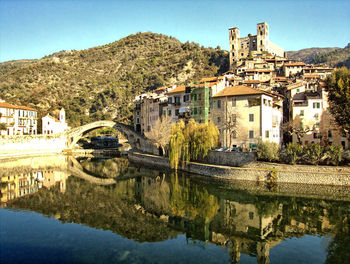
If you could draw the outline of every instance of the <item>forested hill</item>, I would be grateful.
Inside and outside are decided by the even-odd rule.
[[[303,61],[307,63],[316,64],[326,64],[333,67],[340,67],[345,66],[350,69],[350,43],[344,48],[314,48],[304,49],[297,51],[287,51],[287,57],[294,60],[299,60]]]
[[[200,47],[197,43],[182,43],[175,38],[153,33],[138,33],[109,44],[80,51],[75,50],[58,52],[38,60],[23,60],[0,63],[0,98],[10,103],[24,105],[38,109],[40,116],[63,107],[66,109],[69,125],[74,126],[101,119],[128,121],[131,116],[131,112],[134,95],[146,90],[150,90],[163,85],[181,84],[207,76],[213,76],[218,75],[228,70],[228,52],[224,50]]]

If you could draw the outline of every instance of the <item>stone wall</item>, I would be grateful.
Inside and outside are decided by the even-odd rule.
[[[210,164],[223,165],[238,167],[244,166],[251,163],[256,161],[256,152],[226,152],[214,151],[210,151],[207,157],[205,162]]]
[[[345,186],[350,187],[350,168],[346,167],[309,166],[306,165],[302,166],[301,165],[297,166],[281,164],[253,162],[243,167],[233,167],[218,165],[204,164],[191,162],[186,166],[184,168],[180,167],[179,170],[211,177],[233,180],[239,180],[259,182],[268,182],[271,176],[271,172],[275,171],[277,176],[276,183],[293,183],[306,184],[329,185]],[[150,166],[155,167],[170,168],[169,160],[167,158],[134,152],[130,152],[128,156],[131,161],[142,164],[147,164]]]
[[[53,135],[34,135],[12,136],[8,137],[0,138],[0,157],[5,157],[23,155],[41,154],[48,153],[61,153],[66,147],[67,139],[64,134],[57,134]]]

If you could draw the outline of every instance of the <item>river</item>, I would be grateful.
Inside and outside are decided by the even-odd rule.
[[[350,189],[327,187],[311,188],[295,185],[275,186],[252,182],[233,182],[210,179],[202,176],[162,171],[133,164],[122,158],[105,159],[87,158],[75,158],[64,156],[49,156],[0,160],[1,190],[0,229],[0,263],[198,263],[350,263]]]

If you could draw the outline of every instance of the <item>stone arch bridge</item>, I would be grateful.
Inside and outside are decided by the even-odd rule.
[[[121,123],[110,121],[98,121],[91,123],[66,131],[67,139],[67,149],[72,149],[81,138],[87,133],[93,130],[105,127],[109,127],[117,129],[120,132],[128,139],[128,141],[132,148],[140,150],[144,152],[158,155],[159,151],[157,147],[150,141],[146,138],[140,134],[136,132],[129,126]]]

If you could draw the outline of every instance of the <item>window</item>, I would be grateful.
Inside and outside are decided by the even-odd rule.
[[[269,130],[266,130],[265,133],[265,138],[269,138]]]
[[[249,212],[249,219],[252,220],[253,220],[254,216],[254,212]]]
[[[183,102],[185,102],[189,101],[189,95],[184,95],[183,98]]]
[[[300,116],[304,116],[304,110],[300,110]]]
[[[332,138],[332,133],[330,129],[328,132],[328,138]]]
[[[217,108],[221,108],[221,100],[218,100],[217,103]]]
[[[201,94],[198,94],[198,100],[201,101]]]
[[[168,103],[170,103],[171,105],[172,101],[172,97],[169,97],[168,99]]]
[[[250,139],[254,138],[254,131],[253,130],[249,130],[249,137]]]
[[[218,123],[222,122],[221,121],[221,117],[218,117],[217,120]]]
[[[174,97],[175,103],[180,103],[180,97]]]
[[[178,116],[179,114],[179,109],[176,109],[175,111],[175,115]]]
[[[232,107],[236,107],[236,98],[232,98]]]
[[[313,104],[313,108],[315,108],[319,109],[320,107],[320,102],[314,102]]]
[[[168,116],[171,116],[172,114],[172,112],[170,108],[168,111]]]
[[[254,122],[254,114],[249,114],[249,122]]]

